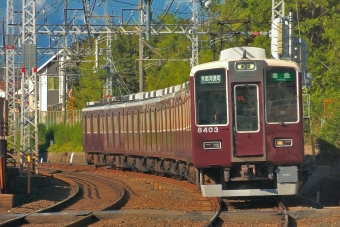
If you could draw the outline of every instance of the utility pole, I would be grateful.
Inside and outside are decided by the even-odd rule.
[[[113,92],[112,89],[112,84],[113,78],[112,78],[116,70],[115,71],[115,66],[113,61],[112,58],[111,46],[112,40],[112,35],[111,33],[107,33],[106,42],[106,55],[107,63],[106,67],[109,67],[109,76],[108,74],[106,79],[105,86],[105,97],[111,97]],[[111,18],[109,14],[107,14],[107,5],[105,0],[104,10],[106,18],[107,24],[109,27],[111,23]]]
[[[62,101],[62,108],[64,120],[64,124],[66,124],[66,118],[67,120],[66,113],[66,91],[67,87],[66,80],[66,70],[67,52],[67,33],[66,30],[63,37],[64,39],[64,48],[63,55],[61,63],[62,64],[60,68],[61,70],[61,78],[60,78],[62,81],[61,97]],[[66,28],[68,25],[68,0],[64,0],[65,4],[64,17],[64,24]]]
[[[194,0],[192,1],[193,5],[193,9],[192,10],[193,12],[191,33],[192,49],[192,58],[190,62],[191,64],[191,68],[198,64],[198,26],[199,22],[198,15],[198,0]]]
[[[285,16],[285,0],[272,0],[272,23],[276,18],[283,17]]]
[[[152,18],[151,9],[151,2],[153,1],[149,0],[143,0],[145,1],[146,15],[146,21],[145,19],[146,26],[146,30],[145,32],[146,36],[146,40],[150,40],[151,32],[151,22]]]
[[[15,39],[18,38],[18,34],[14,34],[18,31],[19,22],[14,20],[14,16],[15,12],[14,7],[14,0],[8,0],[7,5],[6,16],[7,18],[6,35],[4,31],[5,43],[4,42],[5,47],[6,75],[5,82],[6,80],[6,100],[8,100],[8,109],[9,107],[8,116],[8,134],[7,141],[11,146],[14,152],[17,152],[18,148],[17,147],[17,124],[16,112],[18,112],[16,109],[16,98],[17,88],[15,75],[16,67],[15,60],[15,56],[18,55],[18,48],[17,43]]]
[[[33,169],[36,174],[38,174],[38,117],[37,94],[38,90],[37,77],[37,64],[36,59],[37,55],[36,48],[36,0],[27,0],[23,2],[22,25],[23,60],[23,65],[21,70],[22,74],[21,88],[22,92],[21,103],[21,155],[20,172],[22,176],[23,160],[26,156],[30,155],[33,165]],[[30,144],[33,138],[34,144]]]
[[[272,14],[271,37],[271,53],[273,58],[278,59],[286,59],[290,57],[289,52],[289,34],[290,36],[288,21],[285,17],[285,1],[283,0],[272,0]]]
[[[143,27],[142,29],[143,21],[144,21],[143,18],[144,17],[143,10],[143,0],[139,0],[139,4],[140,20],[140,25],[139,42],[139,92],[143,92],[144,90],[144,77],[143,72],[144,68],[143,55]]]

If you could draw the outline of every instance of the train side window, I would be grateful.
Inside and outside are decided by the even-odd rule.
[[[106,122],[107,114],[106,115],[102,115],[100,118],[101,120],[100,124],[101,130],[101,134],[102,132],[105,137],[107,133],[106,125]]]
[[[195,76],[195,100],[196,122],[197,125],[206,125],[217,124],[226,125],[228,121],[227,106],[227,99],[226,78],[225,69],[213,69],[211,70],[206,70],[197,72]]]
[[[136,117],[135,120],[135,125],[137,133],[137,137],[136,141],[137,145],[137,149],[139,150],[141,149],[140,144],[141,144],[140,142],[141,126],[140,120],[141,118],[141,114],[139,109],[138,111],[135,117]]]
[[[107,116],[107,129],[108,133],[107,135],[108,143],[108,147],[112,147],[113,143],[113,135],[112,131],[113,133],[112,126],[112,119],[113,113],[111,113],[111,114]]]
[[[121,130],[123,130],[121,122],[122,117],[121,116],[121,112],[118,112],[117,119],[116,117],[117,121],[117,133],[118,131],[116,139],[117,143],[117,147],[120,148],[122,148],[122,139],[121,139],[123,131]]]
[[[93,124],[93,133],[97,133],[98,129],[98,119],[96,115],[93,115],[93,122],[92,120]]]
[[[87,116],[86,119],[86,130],[87,134],[90,134],[91,132],[91,116]]]

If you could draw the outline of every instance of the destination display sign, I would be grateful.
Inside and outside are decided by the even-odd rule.
[[[275,81],[278,82],[290,82],[294,80],[294,73],[290,72],[275,72],[271,74],[271,78]]]
[[[199,77],[200,83],[201,85],[208,84],[223,84],[222,76],[220,75],[202,75]]]

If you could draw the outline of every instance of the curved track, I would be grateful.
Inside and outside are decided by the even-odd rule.
[[[56,178],[69,184],[74,188],[73,193],[66,199],[46,208],[38,210],[32,213],[8,216],[8,220],[1,222],[0,226],[19,226],[23,224],[35,222],[41,222],[47,218],[52,223],[59,223],[60,221],[64,221],[63,225],[68,222],[76,222],[74,223],[82,222],[86,219],[91,219],[94,212],[103,211],[103,210],[119,208],[126,200],[126,192],[124,188],[120,186],[120,184],[111,180],[100,177],[87,173],[82,173],[68,170],[60,171],[49,171],[42,169],[41,170],[40,174],[43,175]],[[72,213],[73,218],[62,218],[63,216],[59,213],[55,215],[46,215],[46,212],[52,212]],[[44,213],[42,216],[37,213]],[[79,216],[78,219],[74,217]]]
[[[63,172],[57,174],[70,179],[79,185],[80,191],[78,196],[78,200],[63,210],[63,212],[68,212],[89,211],[96,212],[98,211],[116,208],[122,201],[125,195],[125,189],[118,183],[111,180],[100,177],[91,174],[76,172],[69,171]]]
[[[65,226],[83,226],[91,224],[95,226],[114,226],[122,222],[133,226],[142,223],[166,223],[170,221],[172,226],[214,226],[218,227],[231,226],[237,226],[257,223],[258,225],[295,226],[290,224],[295,222],[294,218],[299,214],[299,218],[310,215],[311,209],[304,211],[299,210],[296,212],[289,209],[302,204],[296,198],[280,203],[286,205],[286,207],[278,205],[276,200],[269,201],[268,197],[262,200],[258,198],[251,200],[240,200],[242,199],[225,200],[226,205],[223,212],[216,198],[203,198],[195,186],[186,182],[157,176],[131,172],[125,172],[103,168],[94,171],[93,167],[84,166],[56,165],[54,169],[44,170],[46,175],[66,180],[71,184],[75,182],[74,188],[79,187],[79,190],[72,190],[78,192],[66,200],[52,207],[36,212],[45,212],[44,214],[27,214],[16,217],[17,221],[15,226],[19,226],[23,223],[27,224],[40,223],[44,222],[49,224],[54,223]],[[170,210],[154,207],[136,207],[133,201],[141,197],[146,196],[133,184],[136,182],[141,182],[141,180],[123,182],[121,178],[128,179],[141,179],[148,178],[148,183],[142,182],[144,188],[149,185],[150,196],[156,195],[157,189],[152,188],[157,181],[158,186],[166,186],[166,182],[170,185],[177,185],[179,191],[189,191],[184,196],[197,194],[196,199],[200,200],[200,210],[197,212],[176,210],[177,208]],[[178,192],[174,191],[173,198],[174,202],[161,191],[164,195],[162,203],[180,203],[181,199],[176,198]],[[0,226],[13,226],[14,222],[10,223],[0,223]],[[154,200],[150,199],[141,201],[147,201],[151,204]],[[60,211],[53,213],[45,213],[47,211]],[[305,204],[308,208],[316,206]],[[40,167],[46,168],[50,165],[45,165]],[[115,179],[119,175],[123,177]],[[116,195],[115,199],[112,195]]]
[[[157,212],[140,207],[139,209],[129,202],[142,195],[139,191],[129,184],[125,184],[106,177],[110,175],[119,173],[121,175],[121,171],[107,169],[103,168],[90,172],[93,168],[86,166],[55,165],[53,169],[51,165],[40,165],[40,173],[44,173],[44,175],[62,179],[65,177],[70,184],[75,184],[78,188],[75,194],[55,206],[37,212],[52,211],[55,213],[45,213],[41,215],[36,213],[24,214],[9,221],[0,224],[0,226],[18,226],[22,224],[47,222],[50,223],[60,223],[65,226],[83,226],[93,222],[101,217],[105,218],[110,217],[132,216],[156,218],[176,220],[180,221],[186,219],[191,221],[198,220],[204,223],[208,223],[214,213],[210,212],[206,213],[196,212],[193,213],[180,211],[157,210]],[[126,178],[144,178],[147,176],[149,182],[158,182],[158,186],[170,184],[184,193],[195,194],[194,199],[199,201],[200,206],[195,208],[204,211],[214,211],[218,209],[216,199],[203,198],[195,186],[186,182],[180,181],[163,177],[132,172],[128,172]],[[172,203],[166,199],[163,201],[157,201],[161,203]],[[122,211],[111,211],[114,209],[119,209]]]

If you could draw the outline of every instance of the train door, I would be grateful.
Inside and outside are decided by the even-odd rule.
[[[234,111],[233,115],[234,121],[234,157],[253,156],[264,156],[263,137],[263,133],[261,127],[262,111],[260,111],[260,91],[260,84],[254,84],[233,84],[232,96],[233,100]]]

